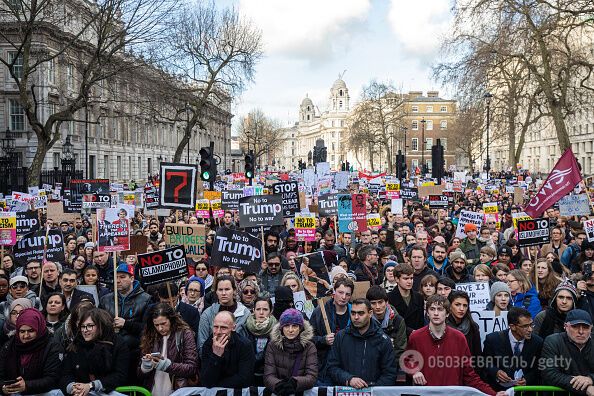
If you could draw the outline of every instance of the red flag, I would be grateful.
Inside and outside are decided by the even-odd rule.
[[[535,196],[530,201],[525,208],[525,212],[533,218],[538,218],[545,210],[549,208],[563,197],[572,191],[574,188],[582,179],[578,165],[571,148],[568,148],[563,154]]]

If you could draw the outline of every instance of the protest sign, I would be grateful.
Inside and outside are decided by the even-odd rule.
[[[423,183],[423,185],[419,186],[418,189],[418,195],[420,198],[424,198],[429,196],[432,195],[442,195],[444,188],[445,190],[445,185],[424,185],[427,183]]]
[[[277,183],[272,186],[273,194],[279,195],[282,197],[282,201],[283,217],[293,217],[296,213],[300,211],[298,183],[294,181],[290,182]]]
[[[147,249],[148,241],[148,237],[145,235],[130,235],[130,249],[122,252],[123,256],[138,254],[146,253]]]
[[[396,199],[400,198],[400,183],[394,182],[386,182],[386,199]]]
[[[584,229],[587,235],[588,241],[590,242],[594,242],[594,219],[584,220]]]
[[[152,285],[161,283],[186,277],[188,274],[186,258],[183,247],[179,246],[175,246],[167,249],[138,255],[138,261],[141,267],[140,273],[143,285]]]
[[[97,212],[96,240],[98,241],[98,251],[103,252],[113,252],[129,250],[130,246],[130,229],[126,211],[118,208],[99,208]]]
[[[434,209],[443,208],[447,208],[449,203],[448,201],[448,197],[444,195],[429,195],[429,208]]]
[[[221,190],[222,197],[221,201],[222,200],[221,204],[223,210],[239,210],[239,199],[243,197],[243,190]]]
[[[295,215],[294,229],[295,227],[295,236],[300,240],[311,241],[315,241],[315,232],[316,228],[315,215],[313,214],[305,214],[299,213]]]
[[[40,228],[39,216],[37,211],[28,211],[26,212],[22,212],[16,213],[16,231],[17,235],[21,236],[31,232],[36,231]]]
[[[36,194],[33,198],[32,205],[33,203],[33,209],[43,209],[47,208],[48,201],[48,197],[46,191],[44,190],[38,190]]]
[[[419,193],[417,188],[405,187],[401,187],[400,192],[400,198],[407,200],[419,201]]]
[[[518,242],[520,247],[532,246],[550,243],[550,238],[549,219],[543,218],[537,218],[539,219],[520,220],[517,222],[518,232]]]
[[[312,302],[309,300],[307,300],[305,291],[299,291],[293,293],[294,307],[305,315],[309,319],[310,319],[315,307],[314,307]]]
[[[196,215],[198,218],[202,218],[206,219],[210,218],[210,201],[207,199],[199,199],[197,200],[196,201]]]
[[[257,273],[261,270],[262,254],[262,243],[260,239],[252,236],[245,232],[221,227],[217,232],[213,244],[211,262],[224,267],[237,268],[244,269],[245,272]]]
[[[334,188],[337,190],[344,190],[348,189],[348,185],[350,174],[350,172],[342,171],[338,172],[334,175]]]
[[[367,292],[371,286],[369,281],[358,281],[354,282],[354,287],[353,292],[351,296],[351,301],[355,300],[356,299],[365,298]]]
[[[165,223],[163,230],[163,238],[168,246],[182,245],[184,247],[186,256],[196,259],[204,257],[206,250],[206,230],[205,225],[197,224],[175,224]]]
[[[106,194],[109,195],[110,191],[109,179],[72,179],[70,181],[69,206],[78,211],[82,208],[83,195],[90,193]]]
[[[366,208],[366,198],[365,194],[338,194],[338,216],[340,232],[348,232],[363,231],[367,229]]]
[[[221,199],[214,199],[210,201],[210,202],[213,215],[213,218],[223,218],[224,216],[224,211],[222,210]]]
[[[368,229],[372,230],[377,231],[381,228],[381,218],[379,213],[370,213],[368,214],[367,215],[367,225]]]
[[[155,186],[151,184],[147,184],[144,188],[144,192],[145,196],[144,201],[146,210],[147,209],[156,209],[159,205],[159,194],[158,190]]]
[[[485,339],[488,334],[499,331],[506,330],[509,328],[507,320],[507,311],[502,311],[499,316],[495,316],[495,311],[486,311],[482,310],[480,311],[471,311],[472,319],[478,324],[480,335],[481,340],[481,344],[484,344]]]
[[[242,228],[265,226],[280,225],[284,224],[282,205],[282,197],[279,195],[269,195],[267,196],[258,196],[244,197],[239,200],[239,212],[240,224]]]
[[[317,176],[318,174],[318,178],[325,176],[330,174],[330,164],[327,162],[317,162],[315,165],[316,171]]]
[[[524,202],[524,190],[520,187],[514,187],[513,198],[513,203],[518,205],[522,205]]]
[[[78,217],[80,217],[80,213],[64,213],[64,202],[49,202],[47,209],[47,218],[50,219],[55,220],[59,219],[63,221],[74,221]]]
[[[462,283],[456,284],[456,290],[466,291],[469,296],[470,300],[469,309],[472,311],[481,311],[485,309],[487,305],[490,301],[490,288],[488,282],[473,282],[471,283]]]
[[[516,213],[512,213],[512,221],[513,225],[517,232],[517,225],[518,221],[523,220],[528,220],[532,218],[529,216],[524,212],[520,212]]]
[[[337,195],[335,194],[328,194],[319,196],[318,201],[318,210],[320,217],[326,217],[337,216],[338,212],[338,208]]]
[[[29,260],[43,260],[45,251],[45,257],[47,261],[65,262],[64,249],[64,243],[62,234],[59,229],[50,229],[46,239],[46,230],[41,230],[24,235],[22,239],[15,245],[13,251],[16,263],[20,266],[24,266]]]
[[[402,215],[403,213],[403,199],[395,199],[391,200],[391,212],[394,214],[398,214]]]
[[[469,223],[477,225],[477,229],[480,229],[483,223],[483,214],[481,213],[462,210],[460,214],[456,230],[455,236],[461,238],[467,237],[464,231],[464,226]]]
[[[166,163],[161,163],[160,170],[160,207],[172,209],[185,209],[190,210],[194,209],[194,204],[196,199],[197,179],[197,166],[188,164]]]
[[[108,194],[89,193],[87,194],[83,194],[82,209],[90,209],[107,208],[111,208],[111,196]]]
[[[559,211],[561,216],[590,216],[590,209],[589,200],[587,194],[578,194],[576,195],[567,195],[559,200]]]
[[[16,219],[16,212],[0,212],[0,245],[13,245],[17,242]]]
[[[483,203],[483,212],[486,214],[494,214],[498,213],[498,203],[496,202],[491,202],[487,203]]]

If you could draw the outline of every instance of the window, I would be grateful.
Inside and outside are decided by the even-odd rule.
[[[339,102],[339,109],[342,109],[343,107],[343,102],[341,99]]]
[[[49,83],[54,84],[55,82],[55,64],[54,59],[50,59],[47,63],[47,78]]]
[[[425,143],[425,150],[431,150],[433,143],[433,138],[426,138]]]
[[[419,168],[418,167],[419,160],[417,159],[412,159],[411,164],[413,169]]]
[[[22,78],[23,74],[23,58],[21,53],[18,57],[17,56],[17,52],[12,51],[8,53],[8,63],[10,64],[14,62],[13,66],[12,67],[13,74],[18,78]],[[17,59],[15,61],[15,56]]]
[[[412,128],[410,129],[414,130],[418,130],[419,129],[418,124],[418,120],[413,120],[412,123]]]
[[[54,152],[52,156],[53,158],[53,168],[59,168],[60,164],[60,153],[58,152]]]
[[[440,112],[447,112],[447,106],[440,106]]]
[[[418,138],[412,138],[411,147],[412,151],[418,151]]]
[[[9,118],[10,116],[10,131],[25,131],[25,113],[24,109],[21,105],[18,100],[14,99],[9,100],[10,113]]]
[[[419,107],[415,105],[416,106],[412,106],[411,108],[411,112],[416,113],[418,113],[419,109]]]
[[[340,122],[340,126],[343,127],[344,127],[344,120],[341,120]]]
[[[430,105],[426,107],[426,112],[428,113],[432,113],[433,111],[433,106]]]
[[[331,122],[331,126],[334,127],[335,127],[335,122],[333,119]]]
[[[442,147],[443,145],[444,151],[447,151],[447,138],[441,138],[440,140]]]
[[[110,178],[109,175],[109,157],[108,155],[104,155],[103,168],[103,174],[104,178]]]
[[[142,166],[142,157],[138,157],[138,164],[137,162],[138,168],[138,173],[136,177],[138,178],[142,178],[143,177]]]
[[[72,89],[74,84],[74,73],[73,66],[72,64],[68,64],[66,67],[66,69],[67,85],[68,89]]]
[[[447,120],[444,120],[440,121],[440,129],[444,130],[447,129]]]
[[[431,120],[426,120],[426,130],[428,131],[433,130],[433,121]]]
[[[117,166],[117,177],[120,181],[122,178],[122,158],[121,156],[117,156],[116,160]]]

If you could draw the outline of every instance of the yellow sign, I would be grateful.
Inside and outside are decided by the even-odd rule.
[[[498,213],[498,205],[496,202],[493,202],[489,203],[483,203],[483,210],[485,214],[493,214]]]
[[[367,225],[369,229],[373,230],[377,230],[382,227],[381,226],[381,219],[379,213],[371,213],[367,215]]]
[[[196,201],[196,210],[204,210],[208,211],[210,206],[210,203],[208,199],[202,199]]]
[[[517,230],[517,224],[518,220],[528,220],[533,219],[524,212],[520,212],[518,213],[513,213],[512,216],[512,220],[514,228]]]
[[[435,182],[433,181],[425,181],[427,182],[422,182],[421,186],[435,186]]]
[[[213,211],[216,210],[221,210],[221,201],[220,199],[216,199],[211,201],[211,206]]]
[[[391,183],[386,183],[386,191],[399,191],[400,189],[400,185],[399,183],[395,183],[389,182]]]
[[[315,217],[311,216],[296,215],[295,218],[295,228],[302,228],[315,229]]]

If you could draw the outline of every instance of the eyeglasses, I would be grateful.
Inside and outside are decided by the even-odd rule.
[[[29,271],[34,270],[38,270],[42,267],[40,266],[34,266],[30,267],[27,267],[26,270]]]
[[[268,265],[268,266],[273,267],[278,267],[282,264],[280,263],[273,263],[269,262]]]
[[[536,327],[535,326],[534,322],[532,322],[522,325],[517,325],[516,323],[515,327],[516,326],[523,329],[532,328]]]
[[[188,289],[188,293],[199,293],[201,292],[200,289]]]
[[[18,282],[10,286],[11,289],[19,289],[26,288],[27,286],[27,284],[23,282]]]
[[[196,270],[199,271],[207,271],[207,268],[205,267],[197,267]]]
[[[255,295],[256,293],[256,291],[255,290],[245,289],[241,292],[245,295]]]
[[[507,280],[506,283],[509,284],[513,283],[514,282],[518,282],[518,280]]]
[[[23,311],[19,311],[13,310],[11,312],[10,310],[10,315],[13,316],[14,316],[18,317],[21,313]]]
[[[85,324],[81,325],[80,326],[80,330],[83,331],[92,331],[96,326],[95,324],[91,324],[83,325]]]

